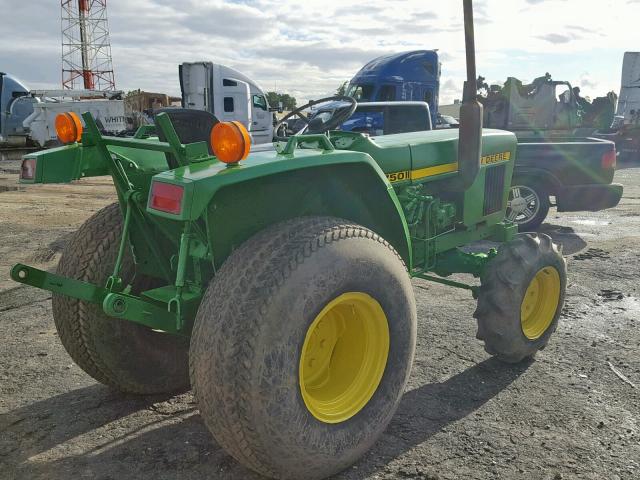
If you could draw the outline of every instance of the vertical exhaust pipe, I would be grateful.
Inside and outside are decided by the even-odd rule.
[[[464,86],[463,95],[463,100],[460,111],[459,139],[458,150],[458,159],[459,185],[461,190],[466,190],[473,184],[479,172],[482,143],[482,130],[483,108],[477,99],[475,45],[472,0],[463,0],[466,60],[467,79]]]

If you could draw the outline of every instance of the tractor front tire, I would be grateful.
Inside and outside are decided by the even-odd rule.
[[[185,390],[189,388],[188,362],[188,339],[158,332],[126,320],[109,317],[102,311],[102,306],[54,293],[52,301],[54,320],[61,342],[76,364],[97,381],[120,391],[138,394],[155,394]],[[122,228],[122,214],[118,204],[112,204],[97,212],[80,227],[64,250],[57,269],[57,274],[87,282],[95,285],[104,286],[108,277],[112,274],[118,251]],[[133,262],[128,250],[123,262],[122,277],[125,283],[133,282],[133,291],[142,290],[149,284],[149,279],[135,279]]]
[[[477,338],[484,341],[486,352],[507,363],[516,363],[534,356],[538,350],[543,349],[556,329],[564,303],[567,277],[566,262],[558,248],[546,234],[520,233],[512,241],[500,246],[497,256],[489,262],[481,276],[481,286],[478,293],[478,304],[474,315],[478,324]]]
[[[281,479],[320,479],[341,471],[362,456],[382,433],[396,410],[410,372],[416,340],[416,310],[412,287],[405,265],[392,246],[372,231],[344,220],[327,217],[303,217],[276,224],[255,235],[231,254],[209,286],[196,317],[190,352],[191,377],[201,416],[219,444],[242,464],[265,476]]]

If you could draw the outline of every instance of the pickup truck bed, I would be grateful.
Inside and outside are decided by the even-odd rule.
[[[537,228],[544,220],[551,205],[549,197],[554,196],[558,211],[595,211],[613,207],[618,204],[622,195],[622,185],[612,183],[616,162],[615,145],[610,141],[588,137],[547,137],[518,135],[518,142],[515,167],[507,217],[519,224],[521,231],[527,231]]]

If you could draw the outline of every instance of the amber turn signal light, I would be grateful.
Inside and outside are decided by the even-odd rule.
[[[73,112],[66,112],[57,115],[55,119],[55,127],[57,136],[61,143],[67,144],[80,141],[83,129],[79,116]]]
[[[236,163],[246,158],[249,153],[251,141],[248,131],[240,122],[236,121],[230,122],[219,122],[211,130],[210,138],[211,146],[216,157],[221,161],[225,163]]]

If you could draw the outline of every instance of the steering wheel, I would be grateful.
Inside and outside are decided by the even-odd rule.
[[[277,132],[287,120],[296,115],[305,122],[308,133],[318,134],[323,133],[336,128],[350,118],[357,106],[357,102],[353,97],[340,95],[326,97],[318,100],[314,100],[292,111],[275,124],[274,129],[274,141],[287,141],[289,137],[285,136],[278,136]],[[325,121],[320,118],[315,118],[311,119],[302,112],[307,109],[313,106],[333,101],[349,103],[347,105],[336,108],[332,113],[331,117]]]

